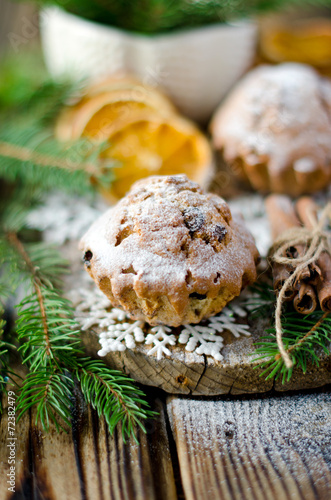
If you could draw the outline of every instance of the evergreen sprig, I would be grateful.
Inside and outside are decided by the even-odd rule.
[[[92,193],[90,178],[95,180],[100,184],[109,186],[113,177],[112,172],[113,162],[106,159],[100,160],[100,153],[107,147],[107,143],[98,143],[86,137],[68,144],[59,142],[54,135],[54,126],[56,118],[67,102],[73,95],[80,91],[81,84],[74,85],[68,82],[57,82],[46,80],[36,87],[31,87],[30,92],[26,91],[24,103],[19,100],[13,104],[9,108],[3,107],[3,119],[0,128],[0,177],[9,183],[19,183],[37,193],[56,188],[79,194]],[[0,94],[0,103],[5,101],[5,97]]]
[[[274,326],[267,327],[266,334],[254,345],[257,347],[254,357],[253,362],[259,362],[257,366],[263,369],[261,375],[268,379],[277,379],[281,378],[283,383],[290,380],[294,367],[300,367],[305,374],[308,362],[319,365],[320,356],[322,352],[329,356],[330,352],[331,332],[331,316],[328,312],[324,312],[320,310],[307,315],[302,315],[293,310],[290,304],[285,304],[282,317],[283,337],[284,346],[290,357],[293,363],[293,367],[289,369],[286,367],[279,351],[276,339],[276,331]],[[254,289],[259,294],[264,302],[258,309],[259,315],[273,320],[273,316],[267,312],[271,308],[275,309],[275,297],[270,290],[270,286],[266,284]],[[267,300],[269,292],[269,308],[267,306]]]
[[[197,0],[106,0],[98,0],[94,2],[87,0],[36,0],[38,5],[42,6],[52,4],[59,6],[70,12],[90,20],[135,32],[150,34],[161,33],[174,30],[201,26],[214,23],[231,21],[264,12],[295,6],[301,7],[310,6],[321,6],[330,5],[330,0]]]
[[[22,385],[17,403],[18,419],[32,406],[36,406],[36,421],[40,421],[45,430],[49,429],[50,421],[54,422],[57,428],[63,423],[70,424],[72,400],[71,396],[75,379],[79,381],[85,400],[97,409],[99,416],[104,415],[111,432],[120,420],[124,439],[133,433],[136,425],[144,429],[142,421],[153,414],[144,400],[142,391],[136,387],[133,381],[119,371],[110,369],[100,360],[96,361],[86,357],[79,338],[79,334],[70,303],[53,284],[59,284],[59,274],[63,269],[63,261],[55,249],[48,248],[41,244],[23,244],[17,233],[6,232],[2,241],[2,248],[7,247],[7,253],[11,254],[10,270],[16,269],[16,276],[24,277],[24,282],[29,284],[29,291],[18,306],[18,319],[16,323],[17,338],[20,345],[19,350],[24,364],[28,366],[29,373]]]

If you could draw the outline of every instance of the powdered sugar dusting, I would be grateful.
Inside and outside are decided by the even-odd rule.
[[[177,326],[186,322],[198,323],[204,318],[222,309],[227,302],[239,294],[242,287],[254,281],[256,276],[255,263],[257,252],[253,239],[240,218],[232,217],[227,204],[218,196],[204,194],[198,185],[181,176],[152,177],[136,183],[128,195],[96,221],[83,238],[81,248],[93,256],[86,266],[89,273],[115,306],[121,305],[134,319],[143,319],[153,325],[162,324]],[[192,296],[202,301],[193,304]]]
[[[331,394],[325,392],[314,394],[287,395],[280,397],[261,397],[248,400],[229,400],[225,399],[218,401],[171,398],[167,405],[172,431],[179,441],[186,440],[187,456],[195,457],[193,462],[199,470],[207,468],[211,474],[219,474],[223,467],[208,467],[208,465],[218,463],[220,455],[226,464],[228,476],[253,477],[258,473],[262,483],[271,481],[275,485],[292,485],[293,491],[298,487],[303,488],[307,497],[314,497],[313,484],[325,492],[329,490],[329,483],[331,418],[330,414]],[[208,480],[211,486],[208,497],[215,498],[223,484],[220,476],[217,481]],[[193,470],[192,481],[198,481]],[[213,484],[217,485],[217,489],[213,490]]]
[[[330,112],[331,108],[331,82],[321,76],[308,65],[289,63],[276,66],[262,65],[251,71],[236,87],[216,113],[212,126],[213,137],[215,145],[222,150],[226,160],[231,164],[238,159],[242,160],[247,177],[256,189],[282,192],[296,195],[305,192],[313,192],[326,186],[331,179],[331,144],[330,140],[331,132]]]

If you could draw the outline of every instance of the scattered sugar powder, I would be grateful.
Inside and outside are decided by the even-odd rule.
[[[248,400],[230,400],[226,398],[217,401],[180,398],[171,398],[167,407],[173,434],[186,437],[188,454],[194,456],[198,451],[201,470],[211,461],[215,463],[222,456],[231,460],[230,468],[235,467],[240,475],[244,463],[245,474],[255,474],[259,463],[269,464],[267,473],[263,468],[259,469],[262,478],[266,472],[275,482],[279,476],[292,480],[310,489],[307,473],[313,481],[318,481],[324,484],[324,491],[328,491],[328,478],[331,459],[330,449],[331,419],[330,409],[331,401],[331,394],[323,392],[314,394],[284,395],[280,397],[258,397]],[[314,492],[308,495],[314,498]]]

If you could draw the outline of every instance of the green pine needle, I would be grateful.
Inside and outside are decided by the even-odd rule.
[[[106,159],[100,160],[100,153],[108,146],[108,142],[100,143],[87,138],[80,139],[69,144],[59,142],[54,135],[54,124],[59,113],[71,97],[80,91],[81,85],[74,85],[69,83],[45,81],[37,88],[32,88],[22,103],[18,102],[8,110],[3,109],[4,118],[0,127],[0,177],[10,184],[18,183],[33,192],[41,193],[51,189],[60,189],[79,194],[85,194],[93,192],[90,179],[97,180],[100,184],[109,186],[113,178],[112,169],[115,163]],[[0,101],[6,97],[0,94]]]
[[[309,362],[318,366],[321,353],[328,355],[330,354],[329,345],[331,341],[331,315],[320,310],[307,315],[302,315],[293,310],[289,304],[285,304],[282,318],[283,336],[282,338],[285,348],[288,352],[293,363],[293,367],[289,369],[285,366],[283,359],[280,355],[276,339],[276,331],[274,325],[266,330],[266,335],[254,344],[257,348],[254,354],[253,362],[257,363],[256,368],[262,368],[261,376],[267,379],[277,379],[281,378],[283,383],[290,380],[294,367],[299,367],[305,373]],[[260,289],[256,289],[260,295],[263,301],[266,297],[266,289],[268,285],[263,285]],[[275,309],[275,297],[270,302]],[[259,312],[263,311],[266,304],[262,304]],[[270,317],[267,313],[266,318]]]
[[[30,282],[30,290],[18,306],[18,318],[16,322],[16,332],[23,364],[27,365],[30,373],[23,382],[18,400],[18,419],[32,407],[36,407],[36,422],[40,422],[45,431],[49,430],[51,420],[58,429],[71,424],[71,410],[72,404],[71,395],[75,378],[79,381],[83,395],[87,403],[97,410],[99,416],[104,416],[111,433],[120,421],[124,438],[134,434],[137,426],[144,430],[143,420],[155,414],[148,409],[148,404],[143,400],[144,393],[138,389],[132,380],[120,372],[109,368],[100,360],[93,360],[85,356],[79,337],[80,332],[74,319],[71,304],[53,284],[65,266],[58,253],[41,243],[35,244],[23,244],[16,233],[10,232],[2,242],[2,247],[6,246],[11,260],[9,268],[17,270],[16,277]]]
[[[99,160],[99,155],[108,144],[96,144],[86,138],[69,145],[60,144],[54,137],[54,123],[59,112],[75,90],[71,84],[47,82],[38,87],[34,81],[29,85],[22,84],[21,76],[12,71],[11,78],[17,84],[12,86],[9,101],[7,85],[0,86],[0,105],[6,118],[0,127],[0,176],[2,183],[0,197],[0,297],[5,305],[8,296],[25,293],[17,308],[18,315],[13,336],[23,363],[30,371],[21,386],[17,404],[18,418],[33,407],[36,411],[36,420],[46,432],[53,421],[57,429],[64,428],[71,424],[73,387],[78,382],[87,403],[97,410],[99,416],[104,416],[111,432],[120,422],[124,439],[134,434],[138,427],[144,429],[143,420],[155,414],[149,410],[142,391],[136,387],[135,382],[119,371],[110,369],[100,360],[96,361],[86,357],[80,338],[70,302],[63,297],[61,275],[67,271],[66,264],[56,248],[35,240],[35,236],[28,228],[26,222],[29,211],[41,200],[41,195],[55,189],[83,194],[93,192],[90,178],[109,187],[112,177],[112,163]],[[9,375],[9,345],[2,338],[4,321],[0,319],[0,385],[5,386]]]
[[[112,0],[92,2],[88,0],[37,0],[39,5],[55,4],[70,12],[93,21],[130,31],[148,34],[153,34],[167,32],[174,30],[197,27],[215,23],[231,21],[269,11],[296,6],[301,7],[330,5],[330,0],[204,0],[137,0],[133,1],[127,0]]]
[[[94,409],[96,409],[99,416],[103,415],[109,428],[112,433],[120,421],[122,425],[122,434],[125,443],[126,438],[132,434],[136,438],[133,431],[137,425],[145,432],[143,420],[147,418],[155,415],[155,413],[147,409],[148,405],[143,399],[144,393],[135,386],[132,385],[132,381],[120,372],[106,367],[102,361],[85,358],[78,360],[78,366],[76,370],[76,376],[79,381],[82,392],[87,402],[91,404]]]

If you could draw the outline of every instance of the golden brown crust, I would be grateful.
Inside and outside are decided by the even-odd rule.
[[[204,194],[199,185],[189,180],[183,175],[150,177],[134,184],[128,195],[96,221],[81,241],[86,268],[99,287],[109,298],[114,306],[122,306],[134,319],[143,319],[153,325],[161,323],[173,326],[190,323],[197,323],[204,318],[217,313],[247,285],[256,279],[255,263],[258,255],[253,239],[243,225],[241,219],[232,218],[229,207],[222,198],[212,194]]]
[[[331,80],[320,76],[313,68],[303,64],[288,63],[275,66],[260,66],[249,73],[238,85],[216,112],[212,121],[211,130],[215,147],[221,150],[225,159],[243,179],[247,179],[256,190],[284,193],[295,196],[325,188],[331,180]]]

